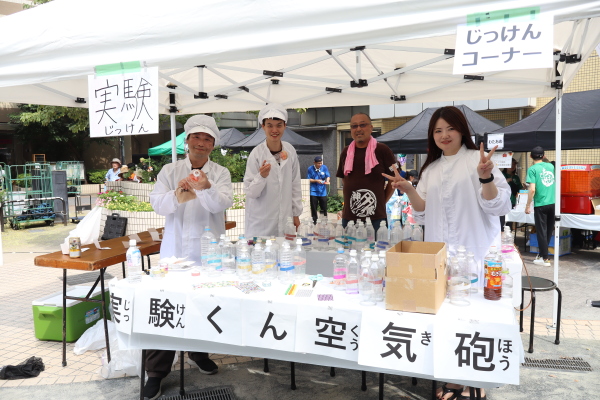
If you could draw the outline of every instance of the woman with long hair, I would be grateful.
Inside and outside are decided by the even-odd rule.
[[[500,231],[499,216],[507,214],[511,210],[510,189],[503,175],[490,159],[496,148],[485,154],[482,143],[478,150],[472,139],[466,118],[458,108],[450,106],[440,108],[433,113],[428,130],[428,155],[420,173],[420,178],[417,188],[397,174],[393,176],[385,175],[391,181],[393,188],[399,188],[408,195],[413,207],[413,216],[416,222],[425,226],[425,241],[434,242],[445,242],[449,249],[456,249],[459,245],[463,245],[475,254],[475,258],[481,263],[487,251]],[[480,392],[481,399],[486,399],[483,389],[465,388],[461,385],[447,384],[438,390],[437,397],[442,400],[475,398],[475,392]]]

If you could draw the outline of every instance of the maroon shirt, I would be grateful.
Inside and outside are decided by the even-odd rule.
[[[394,172],[389,168],[396,162],[395,157],[390,148],[386,144],[378,143],[375,152],[375,156],[379,163],[372,170],[370,174],[365,175],[365,160],[366,148],[355,148],[355,153],[352,171],[346,176],[344,176],[344,167],[348,150],[348,146],[344,148],[341,154],[336,176],[344,179],[343,191],[344,203],[342,218],[349,220],[364,219],[369,216],[373,220],[382,219],[386,219],[386,199],[384,187],[385,179],[381,174],[384,173],[390,174]]]

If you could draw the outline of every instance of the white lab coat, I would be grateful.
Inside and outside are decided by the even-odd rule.
[[[233,194],[230,173],[227,169],[209,160],[201,170],[207,175],[212,188],[204,190],[195,190],[197,198],[184,203],[179,204],[174,192],[180,181],[191,173],[191,162],[187,159],[165,165],[160,172],[154,189],[150,195],[150,202],[156,213],[166,217],[163,239],[160,254],[161,258],[174,256],[179,257],[185,257],[199,264],[201,260],[201,249],[200,238],[204,231],[205,226],[209,226],[213,234],[218,239],[220,235],[225,233],[225,220],[224,211],[232,205]]]
[[[256,236],[283,236],[287,217],[300,216],[302,212],[302,202],[300,168],[296,152],[292,145],[286,142],[282,142],[283,148],[288,154],[287,159],[278,164],[268,148],[265,141],[252,150],[248,158],[244,179],[244,189],[246,196],[245,229],[245,235],[249,238]],[[266,179],[260,175],[259,170],[264,160],[271,164],[271,170]]]
[[[434,242],[444,242],[455,249],[461,244],[474,253],[476,260],[482,260],[500,231],[499,216],[508,214],[511,210],[510,195],[510,188],[503,175],[497,167],[493,167],[494,182],[498,190],[498,195],[493,200],[487,200],[482,197],[482,189],[476,169],[480,160],[480,152],[476,150],[469,150],[463,145],[456,155],[448,157],[443,156],[428,166],[417,186],[417,192],[426,203],[425,211],[421,212],[413,211],[413,216],[416,222],[425,225],[425,241]]]

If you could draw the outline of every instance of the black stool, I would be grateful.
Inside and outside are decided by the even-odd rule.
[[[522,300],[520,308],[520,331],[523,332],[523,317],[524,291],[527,290],[531,292],[531,313],[530,330],[529,353],[533,353],[534,321],[535,316],[536,296],[535,292],[540,292],[545,291],[556,290],[558,294],[558,304],[557,323],[555,344],[559,345],[561,310],[562,296],[561,292],[555,283],[548,279],[530,276],[528,280],[527,276],[522,276]],[[531,288],[529,285],[529,279],[531,282]]]

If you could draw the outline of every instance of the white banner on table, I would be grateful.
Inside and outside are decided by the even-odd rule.
[[[358,351],[360,335],[361,314],[360,310],[349,310],[328,306],[303,306],[298,309],[296,323],[296,352],[316,354],[354,361],[358,361]]]
[[[244,345],[286,351],[295,351],[295,339],[297,306],[294,304],[278,304],[272,303],[268,300],[244,300],[242,304],[243,312],[244,340]]]
[[[133,331],[139,333],[176,337],[183,338],[186,324],[186,294],[182,292],[163,290],[136,288],[134,311],[136,317],[133,326]]]
[[[518,349],[521,341],[518,325],[512,325],[487,323],[483,324],[470,323],[453,320],[454,321],[439,321],[435,324],[434,332],[445,332],[437,335],[434,344],[435,353],[433,362],[435,379],[448,380],[464,380],[490,382],[519,385],[519,371],[520,355]]]
[[[491,159],[497,168],[511,168],[512,166],[512,160],[513,152],[501,152],[495,151]]]
[[[137,72],[119,73],[110,75],[88,76],[89,106],[90,137],[112,137],[129,135],[152,134],[159,132],[158,119],[158,67],[142,68]]]
[[[132,287],[123,285],[118,285],[118,280],[115,278],[109,282],[110,297],[111,299],[110,303],[112,310],[112,319],[115,324],[118,331],[128,334],[131,334],[133,317],[133,303],[135,291]]]
[[[435,316],[424,314],[393,312],[373,309],[362,313],[361,332],[361,337],[358,363],[362,365],[395,370],[402,372],[408,372],[433,375],[433,342],[438,339],[433,333],[433,323]]]
[[[551,68],[553,64],[553,16],[536,14],[535,16],[529,15],[522,20],[513,18],[478,24],[466,24],[457,26],[455,53],[453,69],[453,74],[465,74],[495,71],[541,68]]]
[[[199,292],[189,293],[187,299],[187,307],[186,311],[187,319],[187,323],[185,331],[185,338],[204,340],[235,345],[242,345],[242,316],[241,299],[235,298],[222,297],[212,294],[207,289]]]

